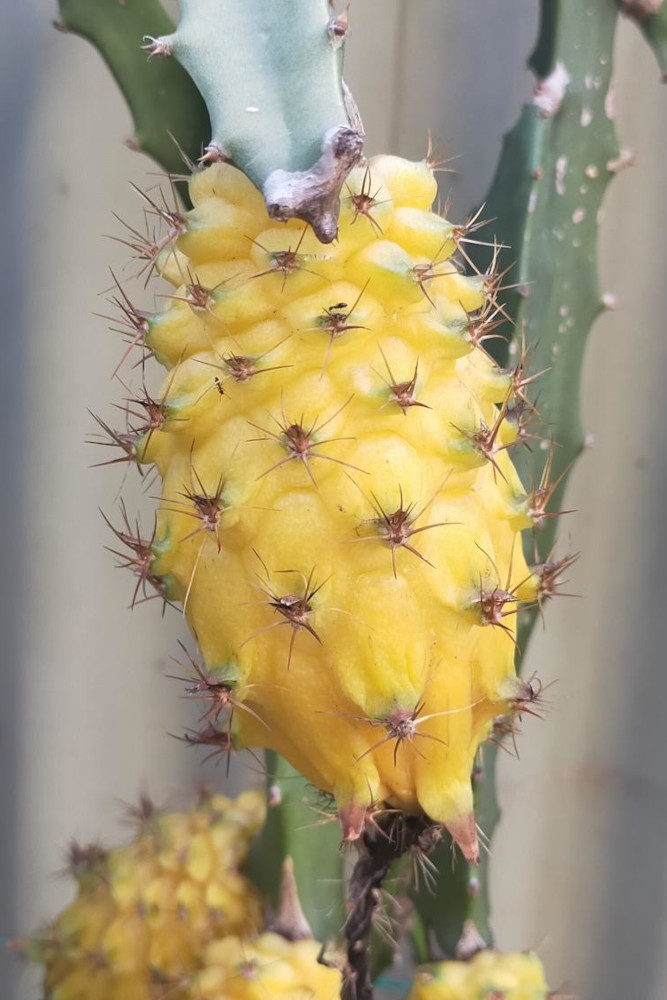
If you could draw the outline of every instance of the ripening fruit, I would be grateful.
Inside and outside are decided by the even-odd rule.
[[[425,966],[417,972],[408,1000],[497,1000],[547,1000],[549,993],[541,963],[535,955],[517,953],[501,954],[491,951],[484,951],[477,954],[470,962],[452,961]]]
[[[353,171],[344,190],[339,239],[323,246],[302,222],[278,223],[268,218],[261,195],[235,167],[219,163],[196,173],[189,184],[194,207],[180,222],[168,214],[172,237],[154,245],[161,274],[176,287],[162,312],[148,317],[125,304],[133,329],[168,372],[160,396],[129,402],[129,413],[146,413],[146,421],[113,438],[126,457],[155,465],[162,479],[162,500],[153,542],[124,538],[138,557],[129,559],[141,584],[154,583],[167,600],[182,602],[204,659],[195,688],[214,705],[197,741],[224,749],[230,743],[219,713],[228,709],[232,745],[274,748],[319,788],[334,795],[348,840],[360,834],[369,811],[384,806],[422,812],[448,828],[470,859],[477,854],[470,775],[477,748],[492,735],[494,721],[526,707],[536,691],[514,677],[516,611],[538,597],[539,580],[523,560],[521,531],[539,525],[549,493],[548,482],[526,495],[507,450],[524,439],[534,408],[526,400],[524,358],[510,371],[499,370],[482,347],[500,319],[494,275],[466,275],[460,262],[469,226],[456,227],[431,210],[437,187],[430,166],[384,155]]]
[[[27,956],[44,967],[44,993],[48,1000],[152,1000],[157,996],[169,996],[170,1000],[186,1000],[185,986],[191,973],[200,968],[203,947],[228,935],[254,935],[262,924],[262,904],[259,894],[240,870],[253,836],[264,820],[263,795],[248,791],[233,801],[219,794],[204,797],[195,808],[183,814],[161,812],[143,803],[137,815],[141,822],[139,835],[126,846],[106,851],[95,845],[85,848],[74,845],[70,851],[70,869],[78,884],[78,897],[26,945]]]

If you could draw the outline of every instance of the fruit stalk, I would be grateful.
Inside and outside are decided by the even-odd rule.
[[[351,875],[349,889],[349,915],[345,923],[344,932],[347,948],[347,963],[343,979],[342,1000],[373,1000],[371,948],[371,940],[374,917],[380,904],[382,886],[396,861],[401,859],[407,851],[416,850],[429,853],[441,832],[422,817],[390,814],[380,820],[372,831],[365,831],[359,850],[359,856]]]

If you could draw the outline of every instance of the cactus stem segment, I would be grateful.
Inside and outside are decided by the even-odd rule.
[[[131,148],[141,150],[151,156],[168,171],[182,171],[183,160],[197,160],[210,128],[206,107],[194,84],[182,67],[174,60],[147,60],[141,46],[142,38],[152,46],[155,40],[173,30],[173,23],[158,0],[144,0],[140,3],[110,2],[106,0],[59,0],[60,20],[54,24],[58,30],[81,35],[96,46],[112,72],[129,106],[133,119],[133,138]]]
[[[290,858],[294,877],[299,890],[299,904],[317,940],[330,941],[338,934],[342,920],[344,878],[342,854],[339,850],[339,834],[333,813],[314,808],[312,791],[302,777],[272,751],[266,754],[268,815],[266,823],[253,845],[250,858],[249,871],[254,882],[262,887],[276,913],[280,911],[285,895],[284,888],[286,872],[281,863],[282,858]]]
[[[182,0],[180,25],[171,35],[145,38],[149,56],[173,54],[193,78],[209,109],[212,136],[203,159],[208,162],[230,158],[264,194],[269,216],[283,222],[294,217],[309,223],[322,243],[331,243],[337,236],[341,189],[352,167],[361,159],[363,148],[363,127],[351,96],[342,79],[342,47],[349,30],[347,13],[333,17],[327,0],[293,0],[288,7],[251,0]]]

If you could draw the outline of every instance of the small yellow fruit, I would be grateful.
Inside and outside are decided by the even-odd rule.
[[[44,967],[44,992],[52,1000],[152,1000],[160,983],[169,985],[169,1000],[184,1000],[188,975],[200,967],[203,949],[211,942],[230,935],[254,935],[262,924],[262,904],[259,894],[240,870],[253,836],[264,820],[264,796],[248,791],[233,801],[221,795],[209,795],[187,813],[177,814],[142,808],[140,834],[129,845],[106,852],[97,847],[70,849],[71,870],[78,882],[79,895],[54,921],[27,944],[27,955]]]
[[[496,997],[503,1000],[548,1000],[548,990],[542,965],[535,955],[519,953],[500,954],[492,951],[482,951],[469,962],[450,961],[426,966],[416,973],[413,988],[407,1000],[489,1000]]]

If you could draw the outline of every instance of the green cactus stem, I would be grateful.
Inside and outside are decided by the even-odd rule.
[[[601,203],[610,180],[625,163],[614,134],[614,94],[612,82],[612,50],[618,11],[612,0],[583,5],[577,0],[543,0],[541,33],[530,63],[538,79],[532,103],[525,107],[517,125],[505,138],[499,165],[487,199],[487,212],[493,219],[494,238],[509,247],[514,263],[505,302],[515,324],[514,357],[509,363],[517,363],[523,337],[531,369],[548,369],[548,376],[526,389],[535,401],[539,396],[540,432],[547,439],[545,448],[521,449],[517,465],[528,490],[539,486],[547,457],[551,455],[550,481],[559,483],[550,499],[550,511],[558,510],[570,468],[585,444],[580,418],[580,376],[587,335],[596,317],[605,309],[606,302],[599,289],[597,269],[597,236]],[[538,533],[539,558],[546,561],[553,546],[557,518],[547,518]]]
[[[507,134],[485,206],[485,214],[492,219],[493,241],[508,248],[506,260],[515,262],[500,298],[513,325],[506,324],[507,340],[490,342],[499,363],[512,367],[521,362],[523,353],[531,370],[550,369],[540,384],[527,386],[527,392],[538,405],[547,448],[534,447],[517,455],[517,465],[529,490],[539,486],[548,460],[550,482],[556,486],[549,498],[549,511],[559,511],[568,475],[585,442],[579,414],[580,376],[587,335],[596,317],[613,303],[599,291],[597,268],[597,236],[601,206],[608,184],[617,172],[632,162],[630,152],[619,149],[614,131],[614,95],[612,79],[612,54],[619,7],[638,22],[664,73],[667,69],[667,4],[659,0],[600,0],[586,5],[577,0],[542,0],[539,39],[530,61],[537,78],[532,104],[525,107],[516,126]],[[435,898],[419,893],[415,899],[422,924],[422,943],[430,934],[447,955],[492,943],[489,890],[489,854],[483,854],[477,872],[461,861],[453,872],[443,844],[432,857],[440,875]],[[501,816],[494,787],[498,745],[485,745],[475,777],[475,814],[480,828],[490,840]],[[556,531],[556,517],[547,519],[536,537],[539,562],[550,560]],[[519,653],[524,655],[536,617],[535,611],[522,614],[519,630]],[[482,272],[487,271],[494,249],[473,246],[470,255]]]
[[[361,158],[364,134],[355,107],[342,79],[342,45],[347,29],[346,16],[332,17],[328,0],[287,0],[279,4],[268,4],[263,0],[182,0],[180,22],[177,31],[148,39],[150,52],[156,56],[175,56],[196,83],[209,109],[212,130],[207,159],[230,159],[248,175],[265,196],[270,215],[281,220],[294,217],[308,221],[322,242],[330,242],[336,237],[340,190],[350,169]]]
[[[623,12],[637,23],[642,33],[652,50],[658,63],[662,76],[663,82],[667,82],[667,5],[664,0],[619,0],[620,7]]]
[[[458,855],[452,861],[454,846],[447,835],[429,856],[431,876],[419,881],[413,894],[418,920],[412,934],[412,943],[417,962],[421,964],[446,957],[466,960],[480,950],[494,943],[490,917],[489,886],[489,855],[482,851],[478,868],[471,866]],[[490,836],[501,817],[495,790],[495,775],[497,760],[497,747],[488,744],[480,751],[479,764],[473,776],[475,813],[480,829]]]
[[[606,304],[597,282],[597,240],[600,206],[609,181],[626,162],[615,139],[613,119],[612,54],[618,10],[614,0],[583,4],[578,0],[542,0],[539,38],[530,62],[537,78],[533,99],[505,138],[498,166],[486,201],[485,214],[494,220],[489,229],[495,247],[472,247],[471,256],[483,274],[499,244],[508,248],[506,262],[515,261],[500,299],[514,326],[507,325],[508,338],[494,351],[501,364],[512,367],[522,362],[522,353],[533,372],[549,369],[543,381],[526,386],[526,395],[539,405],[541,430],[546,440],[518,453],[515,460],[528,490],[539,488],[547,465],[550,485],[549,512],[558,511],[569,470],[585,444],[579,413],[580,375],[587,334]],[[490,858],[484,853],[477,872],[460,861],[453,875],[441,848],[434,860],[440,872],[437,897],[441,905],[416,897],[421,917],[446,955],[469,950],[477,934],[479,946],[492,943],[488,879]],[[491,743],[482,750],[475,794],[477,823],[487,838],[491,838],[500,816],[494,786],[497,747]],[[550,559],[558,519],[548,517],[536,536],[540,562]],[[536,615],[527,613],[519,634],[519,648],[524,651]]]
[[[202,153],[203,145],[210,128],[206,107],[192,80],[176,61],[148,60],[141,48],[144,35],[168,34],[173,28],[173,23],[157,0],[123,3],[113,0],[59,0],[60,19],[57,26],[61,29],[84,37],[96,47],[111,70],[128,104],[134,123],[134,134],[127,145],[147,153],[169,173],[180,174],[184,169],[184,158],[194,162]]]
[[[292,858],[290,871],[294,878],[303,912],[315,938],[324,942],[335,940],[342,924],[345,889],[342,854],[339,849],[340,831],[335,815],[328,816],[325,809],[317,810],[316,793],[296,771],[275,752],[266,752],[266,759],[268,808],[266,824],[254,842],[246,868],[254,884],[260,887],[277,913],[280,905],[284,876],[284,859]]]

